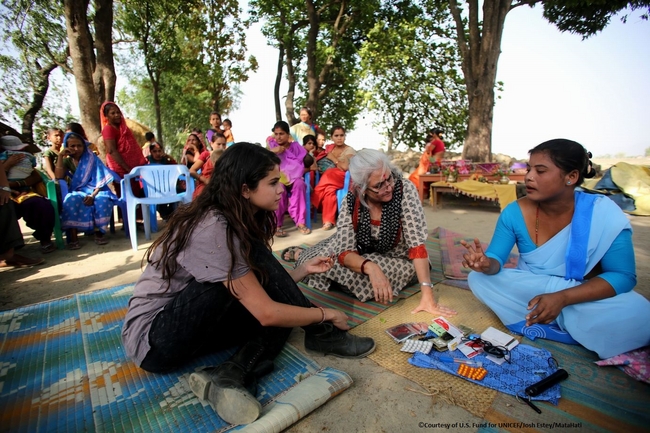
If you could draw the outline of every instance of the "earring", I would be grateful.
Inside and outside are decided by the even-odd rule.
[[[569,181],[568,180],[567,185],[570,185],[571,183],[571,181]]]

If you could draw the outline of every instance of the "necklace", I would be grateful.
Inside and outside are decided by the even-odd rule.
[[[536,246],[539,246],[538,241],[539,220],[539,203],[537,206],[536,213],[535,232],[535,242]]]

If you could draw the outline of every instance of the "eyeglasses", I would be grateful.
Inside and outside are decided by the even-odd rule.
[[[366,189],[377,194],[382,193],[380,192],[385,192],[390,188],[394,187],[395,183],[395,180],[392,174],[388,177],[388,178],[374,186],[377,188],[373,188],[367,187]]]
[[[471,347],[477,348],[481,348],[484,352],[497,358],[504,358],[510,364],[510,351],[506,347],[500,346],[494,346],[488,341],[483,340],[479,338],[470,338],[468,339],[463,339],[463,341],[470,342]]]

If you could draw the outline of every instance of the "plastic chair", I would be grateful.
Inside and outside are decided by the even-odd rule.
[[[59,203],[57,194],[56,189],[57,181],[50,180],[46,182],[47,195],[54,209],[54,228],[55,244],[58,249],[65,249],[65,244],[63,240],[63,236],[59,212]],[[67,192],[67,184],[66,186],[66,194]]]
[[[311,202],[311,173],[315,173],[315,184],[317,184],[320,176],[318,170],[314,172],[310,171],[306,172],[304,176],[304,180],[306,185],[306,225],[310,230],[312,229]],[[316,218],[316,212],[314,212],[314,221]]]
[[[55,216],[54,229],[55,242],[57,249],[65,249],[65,243],[63,240],[63,232],[61,226],[61,222],[59,210],[60,206],[57,193],[56,187],[57,183],[61,192],[62,201],[68,193],[68,185],[66,181],[62,179],[55,181],[50,180],[46,182],[47,195],[54,209]],[[123,217],[123,225],[125,228],[125,236],[129,238],[129,231],[127,221],[127,209],[125,199],[118,199],[113,201],[114,206],[118,206],[121,210]],[[116,232],[115,227],[115,221],[114,214],[111,214],[110,227],[110,233],[113,234]],[[111,171],[115,182],[120,177],[115,173]]]
[[[336,193],[339,213],[344,199],[346,196],[349,189],[350,179],[350,173],[351,172],[347,171],[345,176],[344,185],[342,189],[336,191]]]
[[[187,203],[191,202],[194,189],[194,183],[190,181],[186,182],[186,191],[181,193],[176,192],[177,181],[183,176],[191,180],[187,166],[179,165],[151,165],[135,167],[130,173],[124,176],[121,183],[122,195],[126,202],[130,237],[133,250],[137,252],[136,209],[137,204],[141,205],[145,231],[145,240],[151,240],[151,208],[153,208],[155,217],[155,205],[160,204],[176,203],[178,202]],[[144,198],[135,197],[131,187],[131,180],[139,180],[142,184],[145,196]]]

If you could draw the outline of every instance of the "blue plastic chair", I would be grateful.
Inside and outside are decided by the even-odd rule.
[[[343,201],[345,198],[349,190],[350,178],[350,173],[351,172],[347,171],[345,177],[344,183],[344,187],[336,192],[337,197],[337,201],[339,212],[340,212]]]
[[[304,179],[306,186],[306,225],[310,230],[312,229],[311,204],[311,173],[315,173],[316,177],[315,185],[319,179],[319,175],[318,171],[313,172],[309,171],[304,174]],[[314,220],[316,215],[316,211],[314,214]]]
[[[151,240],[151,234],[152,208],[155,220],[155,206],[159,204],[178,203],[178,202],[187,203],[191,202],[194,189],[194,182],[186,181],[186,192],[176,193],[176,186],[179,179],[183,177],[190,180],[189,170],[185,165],[151,165],[135,167],[130,173],[124,176],[121,183],[122,195],[126,202],[130,237],[133,250],[137,252],[136,210],[137,204],[141,205],[145,232],[145,240]],[[135,197],[131,187],[131,180],[140,180],[145,194],[144,198]]]

